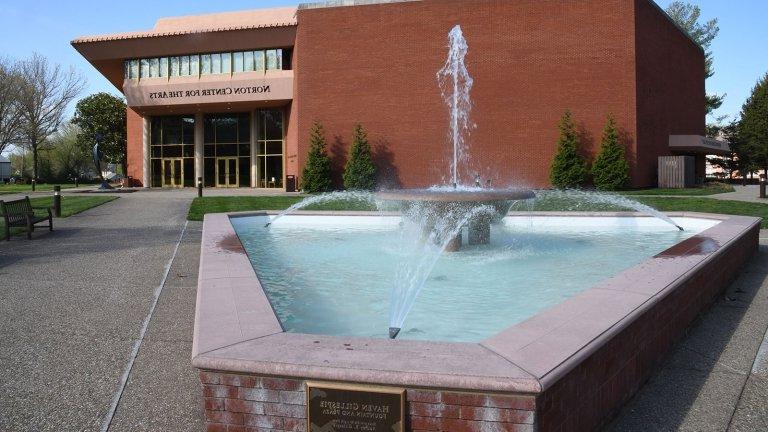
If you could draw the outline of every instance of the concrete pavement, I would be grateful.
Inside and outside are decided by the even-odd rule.
[[[94,431],[187,431],[204,430],[200,387],[190,357],[201,224],[189,222],[184,230],[186,212],[195,190],[174,191],[152,190],[120,195],[120,199],[71,217],[55,221],[56,231],[35,233],[32,242],[19,235],[9,242],[0,242],[0,431],[50,431],[71,430]],[[723,297],[691,329],[688,336],[678,344],[666,362],[606,429],[613,431],[680,430],[743,431],[768,430],[768,343],[765,336],[768,325],[768,233],[762,232],[761,250]],[[120,382],[159,288],[157,303],[123,389]],[[113,416],[108,415],[116,394],[120,397]]]
[[[54,232],[35,232],[32,242],[18,235],[9,242],[0,242],[0,417],[0,431],[97,431],[101,429],[140,331],[182,231],[190,198],[181,194],[137,192],[72,217],[56,220]],[[196,279],[196,259],[200,227],[193,224],[186,232],[121,400],[109,430],[202,430],[199,384],[190,363],[190,355]]]
[[[708,196],[715,199],[751,202],[768,204],[768,199],[759,198],[759,185],[750,185],[744,186],[738,185],[734,185],[735,192],[732,192],[719,194]]]
[[[740,276],[716,302],[691,328],[687,336],[675,346],[663,365],[608,426],[605,431],[768,431],[768,406],[765,401],[768,394],[768,342],[765,337],[768,326],[768,231],[762,230],[760,251],[745,268]]]

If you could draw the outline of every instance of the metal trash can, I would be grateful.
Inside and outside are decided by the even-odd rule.
[[[759,184],[759,198],[766,198],[766,180],[762,178],[761,177]]]
[[[294,175],[286,175],[286,192],[296,192],[296,176]]]

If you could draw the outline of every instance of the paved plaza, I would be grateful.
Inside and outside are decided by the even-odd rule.
[[[0,431],[204,431],[201,391],[196,372],[190,364],[201,223],[185,221],[187,210],[196,190],[141,190],[69,218],[55,220],[55,232],[37,231],[31,241],[20,235],[0,244]],[[723,296],[691,328],[686,338],[677,344],[663,365],[607,428],[612,431],[682,430],[699,431],[747,431],[768,430],[768,409],[764,402],[768,396],[768,344],[764,340],[768,323],[768,231],[761,232],[761,249]],[[248,190],[234,192],[253,194]]]

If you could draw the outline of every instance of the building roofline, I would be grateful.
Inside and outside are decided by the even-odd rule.
[[[396,3],[413,2],[418,2],[423,0],[330,0],[326,1],[307,3],[302,3],[298,6],[298,10],[342,7],[361,6],[370,5]]]
[[[681,27],[662,7],[657,4],[655,0],[645,0],[658,10],[664,17],[688,39],[704,54],[704,48],[695,40],[690,36],[690,34]]]
[[[168,17],[158,19],[153,29],[87,36],[79,37],[71,41],[72,45],[87,43],[161,37],[195,34],[284,27],[292,27],[297,25],[295,6],[279,8],[262,9],[216,13],[209,14]],[[225,24],[215,25],[223,21]],[[231,22],[226,26],[226,21]]]

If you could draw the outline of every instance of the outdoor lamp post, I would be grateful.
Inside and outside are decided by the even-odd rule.
[[[203,195],[203,186],[202,177],[198,177],[197,179],[198,197],[202,197]]]
[[[55,217],[61,217],[61,185],[55,185],[53,189],[54,193],[53,200],[53,212]]]

